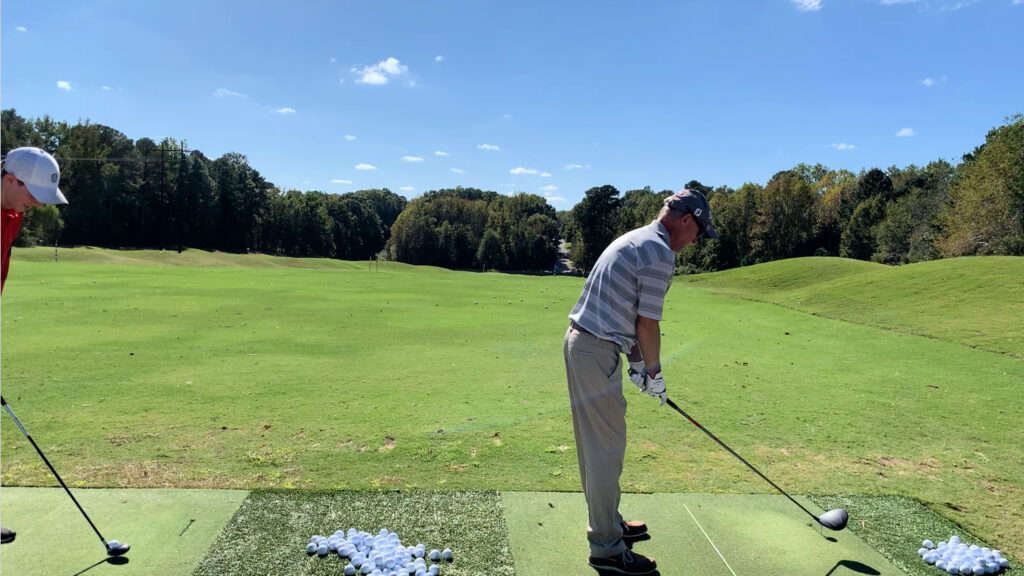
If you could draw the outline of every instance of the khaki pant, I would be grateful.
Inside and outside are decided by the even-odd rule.
[[[622,390],[622,370],[620,353],[616,344],[570,327],[564,338],[564,352],[570,401],[581,481],[588,508],[587,534],[592,557],[606,557],[619,554],[627,548],[621,538],[623,519],[618,510],[620,501],[619,478],[622,472],[626,443],[626,430],[625,421],[626,403]]]

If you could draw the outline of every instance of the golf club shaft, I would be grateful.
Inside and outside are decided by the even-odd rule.
[[[817,517],[754,467],[748,462],[715,436],[708,430],[696,421],[680,408],[670,399],[666,398],[666,403],[686,418],[697,427],[762,478],[805,512],[820,523]]]
[[[107,548],[107,542],[63,481],[60,477],[57,472],[14,413],[6,401],[0,395],[0,402],[25,436],[30,442],[63,488],[81,512],[102,542]]]

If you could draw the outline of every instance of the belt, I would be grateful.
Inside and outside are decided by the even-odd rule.
[[[590,335],[596,338],[598,337],[591,332],[578,325],[577,323],[573,322],[571,322],[571,328],[579,332]]]

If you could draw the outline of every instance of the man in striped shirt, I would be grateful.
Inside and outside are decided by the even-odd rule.
[[[625,522],[619,511],[620,491],[619,482],[626,448],[625,401],[622,390],[621,353],[628,355],[630,379],[643,391],[665,403],[666,389],[660,366],[660,324],[665,296],[672,281],[676,252],[700,238],[719,238],[712,226],[708,201],[700,192],[685,189],[667,198],[655,222],[620,236],[607,247],[596,262],[569,317],[571,323],[564,339],[564,353],[581,481],[588,506],[589,564],[597,569],[628,574],[651,574],[657,567],[653,559],[631,553],[632,543],[649,538],[644,522]]]

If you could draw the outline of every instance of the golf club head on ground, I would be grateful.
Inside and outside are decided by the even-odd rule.
[[[108,556],[122,556],[130,550],[130,545],[118,543],[117,541],[112,541],[106,544],[107,552]]]
[[[842,509],[833,509],[823,514],[817,518],[820,525],[835,531],[840,531],[844,529],[848,522],[849,516],[846,510]]]

